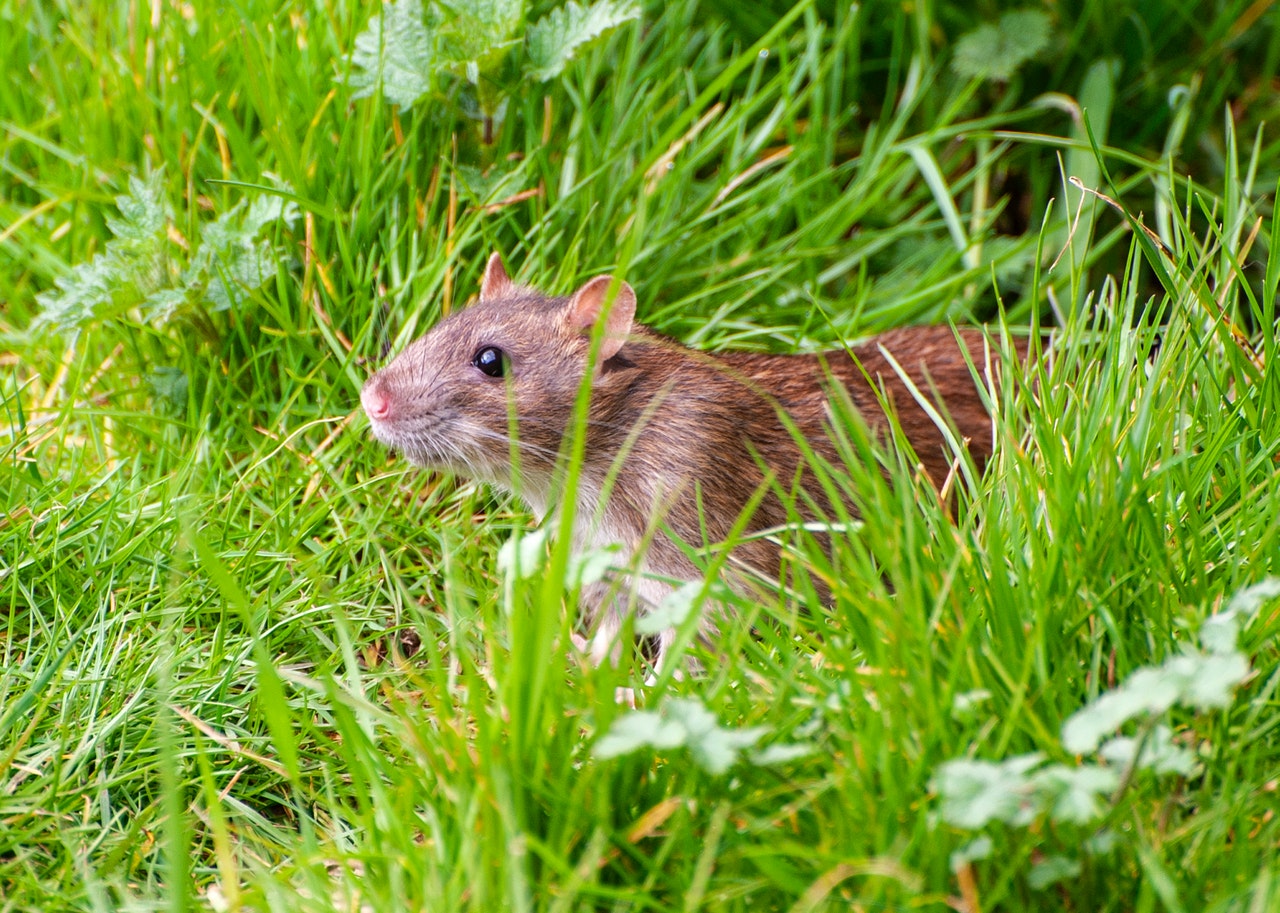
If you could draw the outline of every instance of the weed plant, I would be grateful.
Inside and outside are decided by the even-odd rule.
[[[521,6],[503,28],[516,41],[547,20],[584,39],[548,68],[517,49],[490,65],[477,121],[463,59],[419,99],[377,83],[354,52],[381,8],[371,3],[0,1],[0,597],[0,910],[1207,910],[1280,909],[1278,604],[1280,388],[1275,371],[1280,143],[1274,132],[1280,30],[1267,3],[861,4],[614,3],[616,29],[594,32],[548,2]],[[954,499],[938,499],[904,451],[872,442],[854,415],[839,424],[847,461],[824,471],[863,505],[828,555],[798,531],[790,545],[796,588],[741,597],[715,645],[691,638],[701,590],[672,610],[705,674],[647,682],[640,656],[596,669],[571,645],[573,572],[562,540],[533,533],[528,515],[480,485],[411,469],[369,440],[357,393],[373,366],[470,296],[495,248],[526,282],[560,293],[605,270],[635,285],[644,323],[698,347],[811,352],[902,323],[991,321],[993,358],[1004,359],[1001,325],[1054,327],[1029,369],[995,396],[999,453],[984,473],[959,472]],[[831,604],[813,600],[807,575],[832,582]],[[639,692],[636,710],[614,699],[620,686]]]

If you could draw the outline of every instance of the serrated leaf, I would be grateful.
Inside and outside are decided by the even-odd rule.
[[[944,820],[957,827],[975,830],[994,820],[1022,826],[1033,820],[1037,811],[1028,775],[1044,761],[1040,753],[1012,757],[1002,762],[962,759],[945,762],[937,769],[932,786],[942,799],[940,812]]]
[[[525,0],[466,0],[441,4],[446,13],[441,22],[443,38],[437,50],[438,58],[454,72],[474,85],[480,83],[480,75],[492,72],[519,41],[519,32],[525,20]]]
[[[145,180],[131,175],[128,179],[129,193],[115,197],[120,217],[106,216],[105,222],[117,241],[134,241],[149,242],[156,235],[164,231],[171,218],[171,211],[163,192],[163,169],[151,173]]]
[[[143,301],[170,281],[166,268],[166,231],[173,214],[163,193],[163,171],[157,170],[144,179],[129,177],[129,193],[115,198],[119,216],[107,216],[106,222],[113,235],[102,252],[55,281],[55,289],[40,293],[36,299],[41,307],[38,323],[60,329],[68,329],[111,318]]]
[[[1247,659],[1240,653],[1198,653],[1172,657],[1160,666],[1143,668],[1130,675],[1118,688],[1104,695],[1071,716],[1063,726],[1063,742],[1068,751],[1079,755],[1094,751],[1105,736],[1112,734],[1123,724],[1143,714],[1161,714],[1177,703],[1197,709],[1223,708],[1229,705],[1235,688],[1248,676],[1250,669]]]
[[[1224,654],[1235,651],[1241,630],[1256,614],[1261,605],[1280,596],[1280,578],[1271,577],[1238,591],[1231,599],[1224,610],[1206,619],[1200,630],[1200,641],[1203,648],[1214,653]]]
[[[570,588],[582,588],[603,579],[608,571],[622,563],[622,548],[618,544],[589,550],[584,553],[571,556],[567,572],[567,579]]]
[[[986,689],[976,689],[955,695],[952,706],[952,717],[958,719],[965,719],[972,716],[979,705],[987,701],[992,697],[992,693]]]
[[[950,868],[953,873],[959,872],[961,868],[974,862],[988,858],[994,850],[993,842],[990,837],[984,835],[975,839],[952,853],[949,858]]]
[[[1233,698],[1235,688],[1250,675],[1250,667],[1247,658],[1239,652],[1224,654],[1212,654],[1189,658],[1195,661],[1189,665],[1188,675],[1181,702],[1198,709],[1219,709],[1229,706]]]
[[[549,534],[549,527],[540,527],[531,531],[514,534],[500,547],[497,557],[497,567],[503,573],[514,573],[517,579],[527,579],[538,571],[546,561],[546,544]]]
[[[733,729],[721,727],[715,715],[696,699],[671,699],[658,711],[634,711],[616,719],[606,734],[596,743],[593,752],[597,758],[611,758],[646,747],[661,751],[684,747],[704,770],[715,775],[723,774],[739,759],[740,755],[767,734],[768,727]]]
[[[1068,718],[1063,727],[1062,736],[1064,747],[1073,754],[1084,754],[1094,751],[1104,737],[1113,733],[1126,722],[1145,713],[1162,713],[1174,704],[1181,687],[1159,668],[1143,668],[1134,673],[1116,689],[1101,696]]]
[[[159,412],[170,415],[181,415],[185,410],[188,399],[189,381],[187,376],[179,367],[163,366],[155,369],[146,376],[146,381]]]
[[[247,203],[243,200],[201,229],[198,248],[183,276],[183,284],[188,293],[204,301],[208,310],[218,312],[231,309],[244,293],[259,288],[275,275],[282,252],[270,242],[256,237],[271,224],[282,221],[288,227],[298,218],[298,207],[290,200],[270,193],[259,195]],[[167,318],[168,314],[160,314],[157,321]]]
[[[1264,603],[1280,596],[1280,577],[1269,577],[1236,592],[1228,603],[1227,610],[1241,613],[1251,618]]]
[[[665,719],[661,714],[651,711],[632,711],[615,720],[608,731],[594,746],[593,753],[597,758],[606,759],[630,753],[645,747],[660,750],[683,747],[687,734],[683,726],[677,722]]]
[[[1084,824],[1094,820],[1102,814],[1105,808],[1104,798],[1113,792],[1119,786],[1119,774],[1113,769],[1090,764],[1074,767],[1056,764],[1037,771],[1031,779],[1032,785],[1053,820]]]
[[[457,165],[453,171],[458,177],[465,200],[477,206],[485,206],[518,192],[525,187],[523,170],[519,167],[509,171],[502,171],[495,168],[486,173],[475,167],[466,165]]]
[[[37,296],[43,308],[38,321],[63,329],[117,317],[137,306],[144,320],[160,326],[190,303],[203,300],[212,311],[225,310],[236,300],[237,290],[256,290],[275,274],[280,250],[255,236],[272,222],[292,223],[299,213],[295,203],[273,195],[240,203],[210,223],[205,223],[191,241],[191,252],[185,269],[180,268],[181,251],[169,243],[168,232],[174,216],[163,194],[162,176],[158,171],[144,180],[130,178],[130,193],[116,198],[119,215],[106,220],[114,235],[102,253],[55,282],[57,289]]]
[[[300,211],[296,202],[283,196],[268,192],[261,192],[250,200],[247,213],[244,218],[242,232],[251,236],[256,236],[265,228],[276,222],[283,222],[286,227],[291,228],[300,216]],[[287,184],[281,188],[288,191]]]
[[[1078,877],[1083,869],[1079,860],[1061,855],[1051,855],[1034,864],[1028,874],[1028,885],[1034,890],[1041,890],[1063,881]]]
[[[1173,743],[1172,731],[1166,726],[1158,725],[1146,737],[1137,764],[1138,769],[1149,770],[1157,774],[1175,773],[1188,777],[1195,771],[1195,757],[1191,752]],[[1134,754],[1138,749],[1139,739],[1123,736],[1110,739],[1101,746],[1098,755],[1123,770],[1134,763]]]
[[[562,7],[553,10],[529,28],[526,37],[526,47],[530,63],[529,75],[538,80],[545,82],[559,75],[582,47],[598,39],[610,30],[639,16],[640,8],[634,0],[602,0],[585,7],[571,0]]]
[[[381,15],[372,17],[367,28],[356,37],[350,59],[351,67],[348,84],[356,90],[351,97],[356,98],[371,96],[381,90],[384,99],[403,108],[409,108],[431,91],[434,77],[439,70],[430,33],[425,25],[424,10],[420,0],[394,0],[383,4]]]
[[[188,303],[188,296],[185,288],[164,288],[156,291],[148,295],[143,301],[140,309],[145,320],[156,325],[162,325],[170,319]]]
[[[217,312],[229,310],[236,304],[243,292],[251,291],[262,286],[274,272],[274,251],[271,245],[265,241],[251,242],[239,242],[216,255],[212,272],[204,297],[211,311]]]
[[[964,35],[957,41],[952,63],[953,71],[965,78],[983,78],[1006,82],[1019,67],[1048,47],[1051,23],[1050,17],[1042,11],[1031,9],[1007,11],[996,24],[985,24]]]
[[[683,584],[666,595],[658,605],[638,618],[635,624],[636,633],[643,636],[650,636],[658,634],[665,630],[681,626],[698,604],[699,597],[705,585],[702,581],[691,581]]]
[[[786,763],[811,755],[817,751],[816,745],[808,744],[773,744],[750,754],[747,759],[755,766],[768,766]]]

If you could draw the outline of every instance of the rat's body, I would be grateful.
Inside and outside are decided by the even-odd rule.
[[[587,368],[592,329],[600,318],[606,321],[591,385],[585,453],[577,490],[574,533],[576,551],[620,543],[628,554],[644,551],[637,590],[644,603],[656,604],[671,586],[646,575],[687,581],[701,576],[675,539],[696,547],[723,541],[753,496],[764,491],[745,531],[765,530],[788,523],[786,501],[776,492],[803,488],[792,509],[803,519],[814,519],[809,499],[831,520],[830,502],[807,473],[794,435],[778,412],[781,408],[813,451],[834,464],[840,461],[830,437],[832,378],[845,388],[852,404],[874,431],[886,428],[885,413],[868,377],[883,388],[927,476],[938,486],[947,477],[955,457],[945,438],[883,353],[888,352],[930,402],[941,391],[945,411],[980,468],[992,452],[991,422],[953,329],[942,327],[902,329],[883,334],[845,354],[780,356],[743,353],[712,355],[693,351],[632,323],[636,297],[624,283],[610,296],[610,277],[597,277],[569,298],[552,298],[511,284],[496,255],[490,260],[479,302],[440,323],[366,383],[361,397],[376,436],[414,462],[493,483],[524,498],[540,519],[553,512],[564,439]],[[590,622],[598,620],[595,653],[603,657],[621,625],[621,607],[600,605],[609,587],[599,583],[583,596]],[[734,563],[774,577],[779,571],[779,548],[761,536],[734,547]],[[990,363],[980,331],[959,333],[979,373]],[[513,471],[509,417],[514,411],[519,471]],[[671,638],[659,638],[660,657]]]

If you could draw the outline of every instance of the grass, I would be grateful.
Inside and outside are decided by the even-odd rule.
[[[1177,707],[1162,716],[1197,762],[1189,777],[1139,774],[1084,825],[1044,812],[1029,826],[959,827],[942,816],[937,771],[956,757],[1002,761],[1034,751],[1072,768],[1062,723],[1137,671],[1193,649],[1201,623],[1244,587],[1280,573],[1275,302],[1280,269],[1274,204],[1280,149],[1273,127],[1280,30],[1266,5],[1211,2],[1189,22],[1177,4],[1047,6],[1060,41],[1002,84],[958,77],[948,65],[955,39],[1001,12],[958,4],[667,4],[614,34],[544,89],[515,82],[493,146],[448,105],[397,111],[377,99],[350,100],[342,60],[376,8],[373,4],[110,4],[0,0],[0,405],[0,595],[0,910],[217,909],[964,909],[1236,910],[1277,906],[1278,613],[1265,601],[1240,638],[1254,671],[1224,710]],[[848,478],[866,504],[862,529],[840,539],[832,606],[744,600],[703,677],[643,687],[644,667],[592,668],[571,648],[563,578],[551,564],[518,581],[499,568],[498,551],[530,518],[480,486],[409,470],[368,439],[356,393],[375,363],[473,293],[489,250],[501,249],[522,279],[559,292],[595,273],[617,269],[637,288],[644,322],[698,346],[812,351],[887,326],[948,319],[1057,324],[1050,357],[999,402],[1000,454],[950,509],[850,426]],[[179,317],[159,326],[140,310],[147,290],[122,281],[107,314],[65,329],[40,323],[37,296],[105,250],[128,178],[156,171],[172,214],[144,283],[173,284],[212,220],[286,182],[299,205],[295,223],[271,225],[267,282],[215,311],[190,290]],[[648,709],[695,697],[730,732],[767,726],[760,745],[807,745],[805,756],[708,773],[685,748],[598,757],[594,746],[628,710],[613,700],[618,685],[637,685]],[[1079,872],[1044,889],[1033,884],[1054,856],[1080,863]],[[989,853],[953,867],[951,855],[985,835]],[[1065,182],[1063,171],[1120,203],[1123,214]],[[826,559],[810,548],[796,560],[822,572]],[[1108,852],[1086,849],[1100,830],[1112,835]]]

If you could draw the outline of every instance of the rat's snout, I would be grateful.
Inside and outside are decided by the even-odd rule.
[[[382,374],[378,373],[372,376],[365,384],[361,393],[362,406],[370,419],[376,422],[383,422],[391,420],[393,416],[393,400],[389,386]]]

